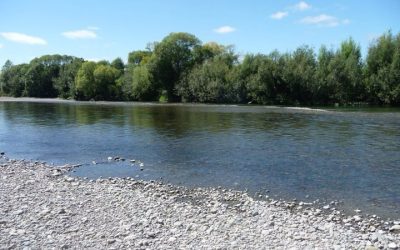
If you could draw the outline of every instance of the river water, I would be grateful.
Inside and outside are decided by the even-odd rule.
[[[189,186],[221,186],[280,198],[310,201],[317,199],[324,201],[339,200],[343,209],[351,211],[356,208],[388,218],[400,218],[400,109],[374,109],[322,110],[259,106],[142,104],[138,103],[89,103],[57,102],[0,102],[0,151],[5,151],[9,157],[44,161],[56,164],[83,164],[73,174],[90,178],[115,176],[124,177],[129,176],[144,179],[161,179],[170,183]],[[106,160],[110,156],[119,156],[128,160],[119,162]],[[129,159],[136,159],[136,164],[132,165]],[[141,171],[138,161],[144,164]]]

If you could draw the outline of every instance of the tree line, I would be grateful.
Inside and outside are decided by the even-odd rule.
[[[27,64],[14,65],[8,60],[1,69],[0,82],[0,95],[54,98],[58,97],[81,100],[142,101],[192,102],[215,103],[245,103],[299,105],[319,105],[361,103],[392,105],[400,105],[400,34],[394,35],[389,31],[379,37],[369,46],[367,56],[363,60],[360,46],[351,38],[342,42],[336,50],[321,46],[317,54],[310,46],[302,46],[289,53],[274,51],[269,54],[247,54],[240,58],[232,46],[225,46],[212,42],[203,44],[195,35],[184,33],[171,33],[161,41],[148,44],[145,50],[139,50],[129,53],[126,65],[119,57],[111,62],[105,61],[94,62],[71,56],[61,55],[47,55],[34,59]]]

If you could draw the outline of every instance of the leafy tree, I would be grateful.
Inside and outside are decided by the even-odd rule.
[[[330,81],[330,76],[332,72],[332,67],[330,66],[335,55],[334,51],[328,49],[324,46],[322,46],[319,51],[318,58],[316,73],[316,80],[314,85],[312,89],[314,103],[327,104],[333,102],[335,93],[334,90],[335,86],[334,82]]]
[[[10,73],[11,68],[13,67],[13,63],[9,60],[7,60],[3,66],[1,71],[0,78],[0,95],[1,95],[5,93],[9,93],[10,91],[9,87],[10,89],[9,83],[12,76]]]
[[[131,96],[132,100],[145,101],[155,101],[158,97],[158,92],[154,85],[147,67],[142,65],[141,66],[135,67],[132,72]]]
[[[287,62],[286,55],[281,55],[279,52],[275,51],[269,55],[265,55],[259,54],[255,55],[247,54],[240,66],[240,77],[246,85],[248,100],[253,103],[253,102],[261,104],[283,103],[287,101],[287,85],[283,78],[283,69],[285,69]]]
[[[128,64],[137,66],[139,65],[143,65],[147,64],[152,54],[152,52],[148,50],[137,50],[139,51],[134,51],[129,53],[128,58]]]
[[[18,64],[20,65],[16,65],[12,66],[2,73],[2,79],[4,80],[3,89],[5,94],[10,95],[16,97],[27,96],[26,88],[27,76],[27,72],[29,69],[29,65],[27,64]]]
[[[315,80],[316,61],[314,52],[312,48],[306,46],[302,46],[295,50],[290,56],[287,62],[284,72],[284,78],[288,85],[288,89],[289,103],[300,104],[309,104],[312,102],[312,98],[311,89],[314,84]]]
[[[121,58],[117,57],[119,58],[114,59],[111,63],[111,66],[118,70],[119,74],[122,75],[124,73],[125,67],[124,63]]]
[[[337,51],[329,50],[322,45],[317,57],[312,48],[305,46],[300,47],[293,52],[282,54],[276,51],[267,55],[259,54],[246,54],[240,63],[232,46],[225,46],[212,42],[203,44],[193,35],[186,33],[171,33],[161,41],[149,44],[145,50],[140,50],[129,53],[127,66],[119,57],[113,61],[85,62],[80,58],[64,55],[46,55],[34,59],[28,64],[13,65],[9,60],[3,67],[0,76],[0,94],[16,96],[55,97],[72,98],[86,100],[131,100],[150,101],[164,98],[169,101],[222,102],[233,102],[237,103],[252,102],[263,104],[315,104],[350,103],[366,101],[372,103],[400,105],[400,33],[395,36],[389,31],[376,40],[369,48],[365,63],[362,60],[360,47],[351,38],[343,42]]]
[[[75,98],[76,93],[75,92],[75,78],[79,69],[84,61],[82,60],[84,59],[77,58],[73,58],[70,63],[62,64],[60,68],[59,75],[57,78],[53,79],[54,81],[54,85],[58,92],[58,95],[63,98]]]
[[[224,46],[214,42],[209,42],[195,48],[193,52],[196,63],[196,64],[200,64],[207,60],[213,59],[215,57],[223,54],[227,55],[227,51],[231,53],[229,54],[235,57],[232,46]]]
[[[236,89],[237,85],[234,84],[235,80],[235,76],[233,73],[233,68],[237,63],[238,57],[230,46],[228,47],[222,46],[212,43],[202,47],[211,47],[206,50],[213,53],[203,54],[202,63],[197,65],[191,70],[186,72],[177,86],[177,93],[181,96],[184,101],[207,102],[217,103],[238,102],[238,98]]]
[[[244,60],[242,64],[242,74],[244,74],[249,98],[252,102],[263,104],[274,103],[276,95],[276,89],[275,87],[276,81],[274,77],[275,66],[273,61],[267,56],[258,54],[260,55],[247,55]]]
[[[172,33],[164,38],[160,43],[156,44],[151,58],[149,64],[149,69],[156,84],[166,90],[168,98],[168,101],[178,101],[179,99],[175,92],[175,86],[178,82],[183,74],[189,70],[194,66],[195,62],[194,50],[200,46],[200,40],[193,35],[186,33]]]
[[[118,92],[116,84],[116,80],[118,79],[120,73],[117,69],[113,67],[108,65],[98,64],[95,69],[93,73],[93,75],[95,83],[95,90],[94,99],[97,100],[111,100],[116,99],[115,96],[116,98]]]
[[[376,39],[378,40],[369,47],[366,63],[366,78],[369,100],[376,103],[393,104],[400,104],[399,95],[399,53],[400,43],[399,39],[400,34],[398,34],[396,38],[389,32]]]
[[[334,98],[335,101],[341,103],[357,102],[362,100],[364,96],[364,90],[362,82],[362,67],[361,54],[360,47],[351,38],[349,40],[342,42],[340,49],[336,53],[330,64],[330,81],[333,82],[335,95]]]
[[[81,67],[78,71],[76,79],[76,87],[77,99],[90,100],[92,99],[97,100],[116,100],[120,91],[116,83],[120,73],[117,69],[109,65],[102,62],[97,63],[93,62],[84,62]]]
[[[228,79],[228,75],[230,70],[229,65],[225,64],[222,60],[214,59],[216,60],[208,61],[196,67],[185,77],[181,81],[178,87],[178,93],[182,96],[183,100],[191,102],[204,102],[211,103],[232,102],[233,98],[232,97],[233,92],[232,87]]]
[[[95,97],[97,91],[94,76],[94,72],[96,68],[96,63],[94,62],[88,61],[90,62],[84,62],[81,66],[77,73],[76,79],[75,80],[76,94],[76,98],[79,99],[85,100],[89,100]]]
[[[33,62],[29,66],[27,73],[27,77],[26,86],[27,95],[33,97],[56,97],[57,95],[56,90],[53,85],[53,77],[58,76],[58,67],[48,66],[44,64]]]

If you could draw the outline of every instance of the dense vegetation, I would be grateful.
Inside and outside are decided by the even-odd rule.
[[[291,53],[282,53],[275,51],[267,55],[261,54],[248,54],[240,59],[231,46],[225,46],[214,43],[203,43],[193,35],[186,33],[172,33],[159,42],[149,44],[146,49],[129,53],[127,66],[119,57],[111,62],[103,61],[93,62],[70,56],[48,55],[33,59],[29,64],[14,65],[8,60],[2,68],[0,78],[0,94],[13,96],[50,97],[72,98],[79,100],[118,100],[221,103],[246,103],[304,105],[363,103],[400,105],[400,33],[395,36],[388,31],[370,45],[366,59],[362,59],[360,46],[351,39],[344,41],[336,51],[322,46],[316,54],[312,47],[301,46]]]

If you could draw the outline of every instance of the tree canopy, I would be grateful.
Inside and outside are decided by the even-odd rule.
[[[152,101],[166,100],[170,102],[242,103],[305,105],[315,105],[361,103],[392,105],[400,105],[400,34],[393,35],[389,30],[369,45],[368,54],[363,59],[360,46],[351,38],[344,40],[336,50],[321,46],[316,54],[314,48],[304,45],[291,52],[282,53],[275,51],[269,54],[248,54],[240,55],[236,53],[233,46],[226,46],[213,42],[203,43],[194,35],[187,33],[171,33],[159,42],[149,43],[144,50],[136,50],[129,53],[126,65],[120,57],[109,62],[105,60],[97,62],[85,61],[84,59],[65,55],[45,55],[34,59],[27,64],[14,65],[11,61],[7,61],[1,69],[0,80],[0,94],[14,96],[51,97],[71,98],[81,100],[107,100]]]

